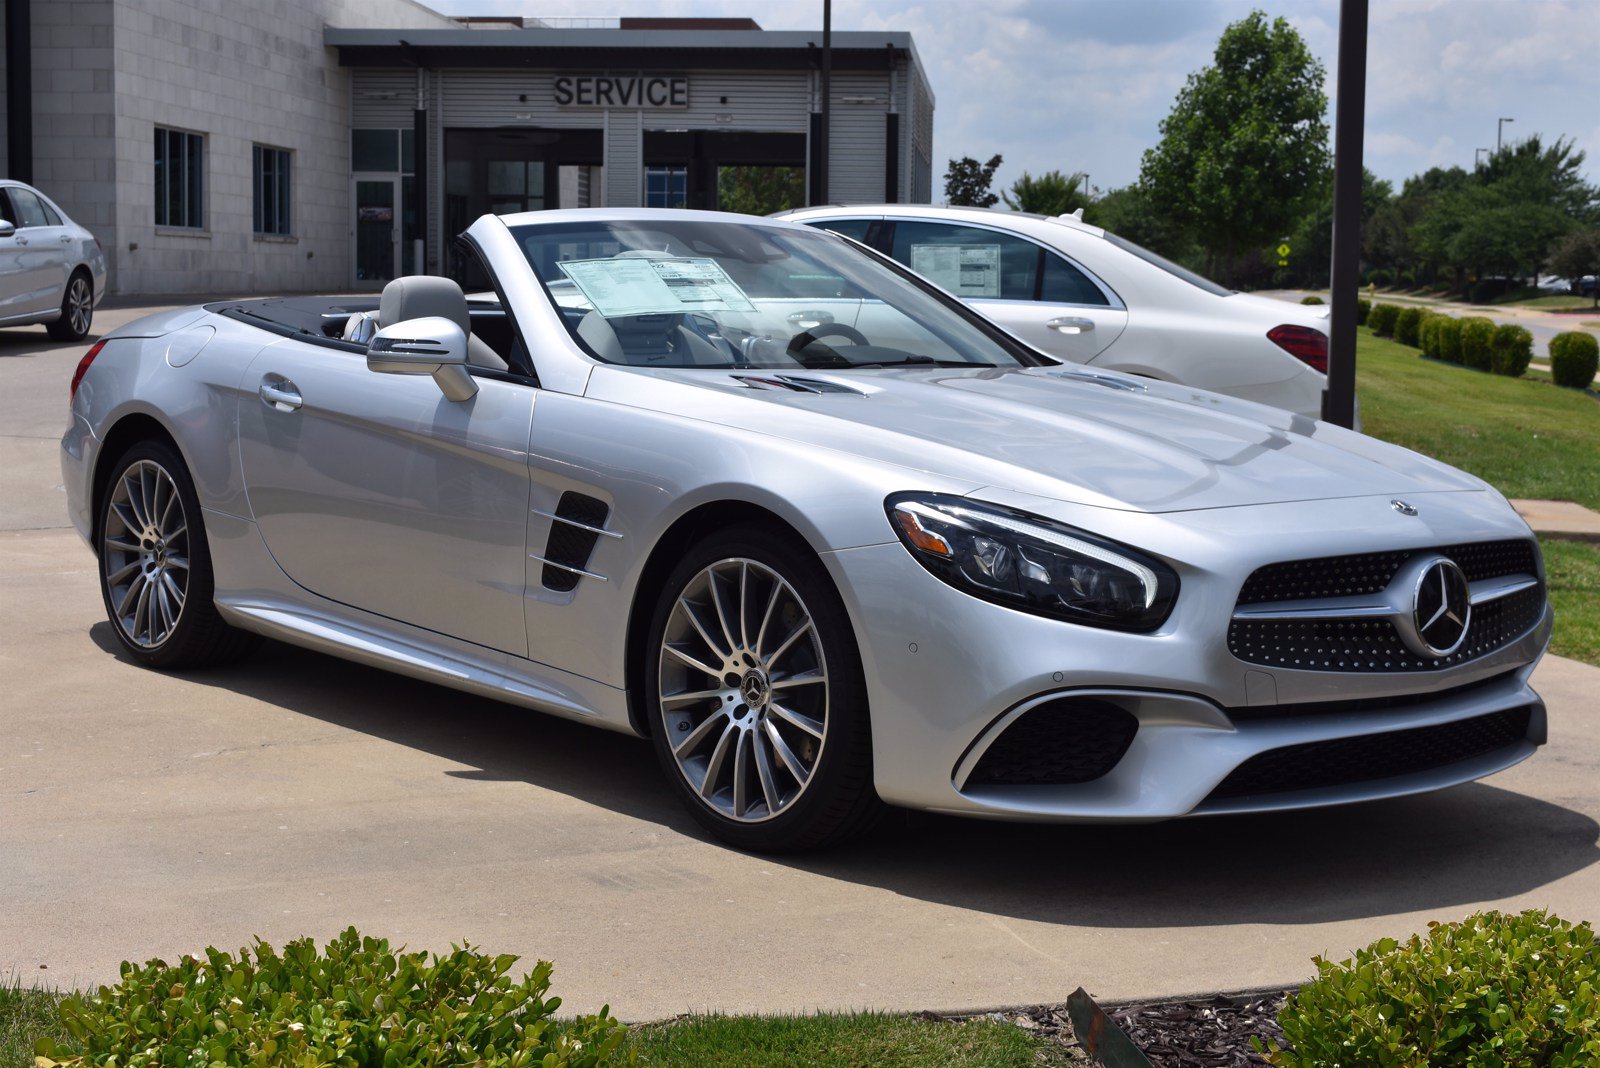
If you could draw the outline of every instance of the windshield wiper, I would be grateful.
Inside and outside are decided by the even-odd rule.
[[[902,360],[869,362],[849,365],[849,369],[879,369],[903,366],[923,366],[945,368],[994,368],[996,364],[984,362],[972,362],[960,360],[940,360],[925,356],[910,356]]]

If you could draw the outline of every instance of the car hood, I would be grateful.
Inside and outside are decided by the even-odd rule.
[[[1093,506],[1160,512],[1372,495],[1483,490],[1483,482],[1434,460],[1341,428],[1263,406],[1167,383],[1074,367],[999,369],[866,369],[847,372],[643,370],[606,366],[591,381],[590,395],[655,408],[955,479]]]

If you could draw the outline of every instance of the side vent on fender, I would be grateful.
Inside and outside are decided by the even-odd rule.
[[[619,534],[604,529],[604,524],[609,515],[609,506],[599,499],[569,490],[562,495],[553,514],[534,509],[535,513],[553,520],[543,556],[533,556],[544,563],[541,579],[544,588],[560,592],[573,590],[581,577],[593,577],[605,582],[605,577],[586,570],[594,548],[601,536],[620,538]]]

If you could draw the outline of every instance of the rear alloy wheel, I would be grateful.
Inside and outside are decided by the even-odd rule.
[[[757,528],[743,528],[710,537],[691,549],[669,580],[652,627],[648,671],[652,735],[663,766],[695,816],[716,835],[744,849],[783,851],[814,847],[852,833],[879,806],[871,785],[866,701],[858,657],[847,618],[826,573],[812,553]]]
[[[65,341],[79,341],[88,335],[93,320],[93,290],[89,278],[80,271],[70,279],[63,297],[60,318],[47,325],[47,331],[52,338]]]
[[[104,491],[99,528],[101,589],[109,620],[121,645],[144,665],[163,668],[200,667],[232,659],[255,643],[255,638],[224,623],[212,602],[214,586],[208,547],[193,486],[181,460],[170,446],[160,441],[144,441],[132,447],[117,461]]]

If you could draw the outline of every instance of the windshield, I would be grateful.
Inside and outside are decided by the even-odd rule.
[[[833,234],[736,221],[649,219],[516,225],[511,231],[577,341],[597,359],[651,367],[822,369],[916,365],[973,367],[1012,366],[1038,361],[1024,348],[947,298]]]
[[[1197,273],[1171,261],[1145,248],[1107,231],[1103,236],[1108,242],[1206,292],[1219,296],[1233,296],[1233,291]]]

